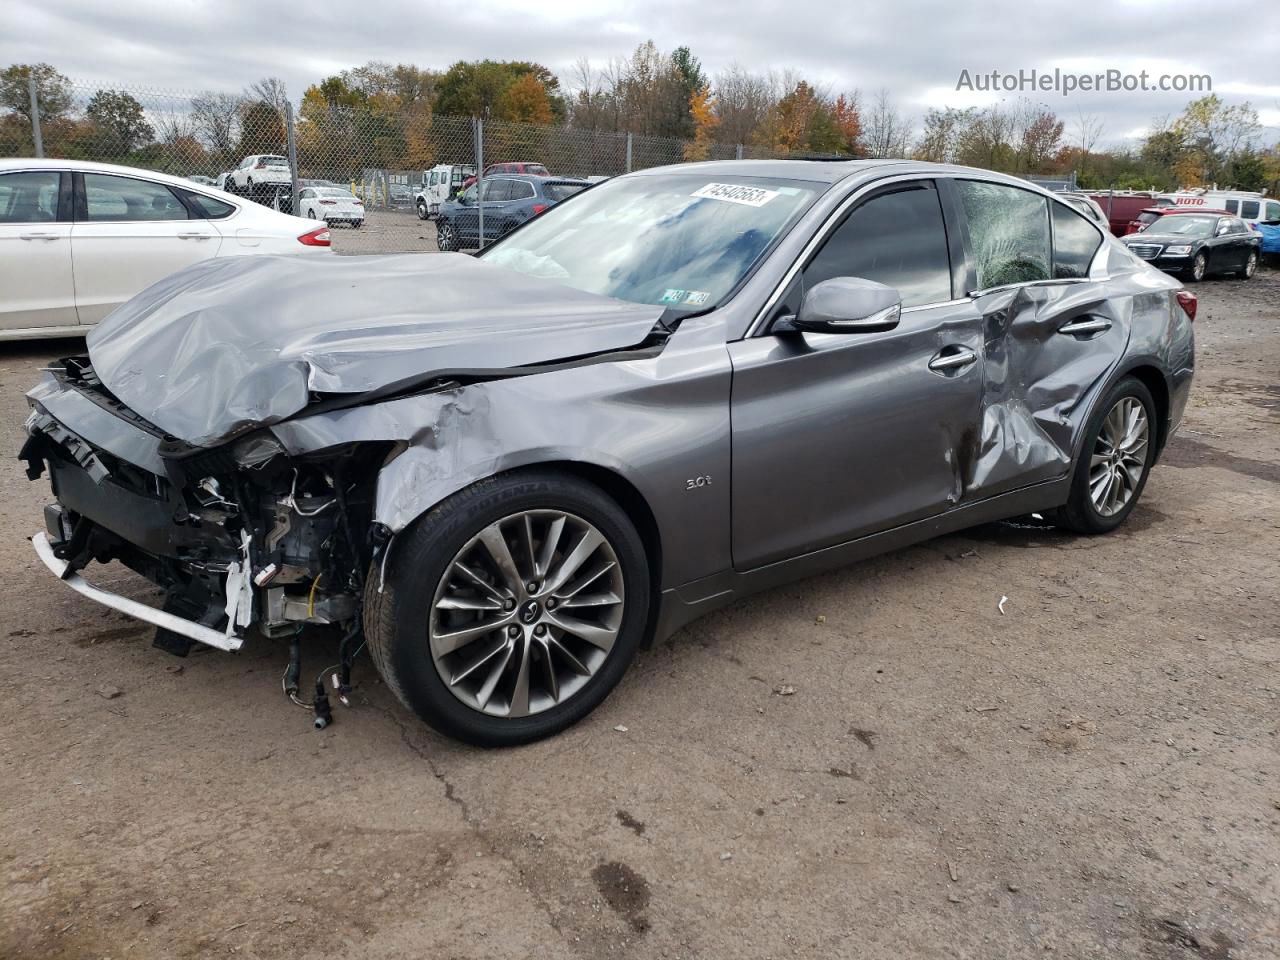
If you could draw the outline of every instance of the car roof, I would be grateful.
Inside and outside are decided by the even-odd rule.
[[[142,175],[150,179],[189,189],[192,182],[185,177],[176,176],[149,169],[91,161],[63,159],[18,158],[0,159],[0,171],[18,169],[42,169],[69,170],[77,172],[94,172],[132,176]]]

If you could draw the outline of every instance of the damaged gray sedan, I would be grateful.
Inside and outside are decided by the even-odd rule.
[[[48,472],[56,499],[34,544],[47,566],[79,592],[158,625],[157,645],[180,655],[196,642],[234,651],[252,635],[290,639],[285,685],[297,699],[301,656],[321,627],[341,637],[341,663],[330,678],[341,693],[364,646],[395,695],[436,729],[479,745],[515,744],[552,734],[580,719],[607,697],[641,646],[742,595],[977,523],[1037,512],[1080,534],[1105,533],[1125,521],[1186,405],[1192,377],[1194,299],[1060,200],[1017,179],[971,169],[904,162],[741,161],[660,168],[611,180],[563,202],[473,258],[459,254],[340,258],[322,263],[288,257],[212,260],[165,279],[116,311],[88,336],[88,354],[55,362],[32,393],[25,457],[32,479]],[[120,560],[164,589],[164,604],[151,607],[92,585],[91,566]],[[315,702],[320,723],[326,687],[318,681]]]

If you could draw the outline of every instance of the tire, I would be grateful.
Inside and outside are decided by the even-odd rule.
[[[417,202],[416,209],[418,219],[424,221],[429,219],[429,213],[427,205],[423,202]]]
[[[643,543],[625,512],[597,487],[572,476],[550,471],[528,469],[483,480],[451,496],[394,539],[384,578],[376,567],[371,571],[365,609],[365,636],[378,671],[400,701],[438,732],[481,747],[511,746],[548,737],[579,721],[601,703],[620,680],[642,642],[650,612],[649,573]],[[484,539],[496,537],[508,549],[519,578],[503,575]],[[461,630],[475,635],[453,649],[442,638]],[[560,577],[580,552],[586,559],[561,583]],[[558,625],[567,622],[597,639],[592,642]],[[582,539],[592,531],[601,539],[582,551]],[[527,664],[522,697],[520,683],[522,656]],[[551,557],[542,557],[548,541],[557,544]],[[481,591],[473,573],[490,584]],[[465,578],[454,564],[465,562]],[[556,517],[565,518],[553,535]],[[597,645],[612,637],[607,650]],[[524,577],[545,577],[523,584]]]
[[[1191,282],[1198,282],[1204,279],[1207,275],[1207,255],[1202,251],[1196,254],[1192,265],[1184,274],[1184,279]]]
[[[443,252],[454,252],[460,249],[459,239],[453,226],[447,221],[437,221],[437,241],[438,249]]]
[[[363,220],[357,220],[351,222],[352,227],[358,230],[362,228],[363,224]]]
[[[314,220],[318,219],[317,218],[314,210],[309,210],[307,213],[307,218]]]
[[[1244,266],[1238,271],[1237,276],[1241,279],[1249,279],[1253,276],[1258,264],[1258,254],[1255,250],[1250,252]]]
[[[1148,388],[1135,377],[1125,377],[1111,388],[1096,407],[1088,423],[1079,459],[1073,470],[1071,489],[1067,503],[1052,517],[1058,526],[1080,534],[1093,535],[1111,532],[1124,522],[1140,498],[1154,461],[1159,428],[1154,400]],[[1134,405],[1139,406],[1145,419],[1145,438],[1140,448],[1122,443],[1120,451],[1110,450],[1110,437],[1117,434],[1117,427],[1123,428],[1123,410],[1134,410]],[[1107,492],[1118,492],[1126,496],[1123,502],[1114,505],[1105,501]],[[1117,486],[1098,487],[1104,477],[1113,474]],[[1100,506],[1094,496],[1102,489],[1104,503]],[[1110,420],[1117,408],[1122,411],[1120,419]],[[1107,457],[1106,462],[1095,463],[1095,457]],[[1128,445],[1128,457],[1121,455]]]

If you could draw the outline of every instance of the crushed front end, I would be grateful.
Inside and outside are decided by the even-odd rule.
[[[383,544],[372,521],[375,476],[394,449],[391,443],[354,444],[310,457],[289,456],[268,429],[250,428],[216,447],[196,447],[168,435],[121,404],[98,379],[87,357],[74,357],[50,364],[41,383],[28,394],[32,410],[26,422],[28,437],[20,455],[32,480],[48,472],[56,502],[45,508],[45,533],[33,539],[47,566],[83,594],[158,625],[156,646],[184,655],[195,641],[230,650],[238,649],[252,627],[267,636],[295,636],[308,625],[337,627],[347,648],[359,634],[364,578]],[[119,561],[159,586],[165,593],[159,610],[93,587],[80,573],[92,564]]]

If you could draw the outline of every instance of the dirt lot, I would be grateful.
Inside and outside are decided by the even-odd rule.
[[[209,652],[182,661],[151,649],[148,629],[80,598],[39,568],[25,537],[39,527],[45,484],[28,484],[15,460],[0,468],[0,568],[7,572],[0,637],[0,958],[530,958],[1119,958],[1210,960],[1280,957],[1280,273],[1271,270],[1248,282],[1202,283],[1198,378],[1188,418],[1126,528],[1105,539],[1080,539],[1010,524],[983,527],[761,596],[696,624],[641,658],[621,687],[589,721],[549,742],[510,752],[483,752],[441,740],[400,709],[364,663],[354,706],[322,733],[280,693],[284,647],[256,641],[238,656]],[[69,342],[0,347],[3,445],[18,449],[26,389],[42,361],[76,348]]]
[[[334,225],[331,230],[331,249],[340,254],[359,254],[401,252],[438,252],[434,221],[420,221],[413,210],[370,210],[362,227],[358,230],[345,225]]]

